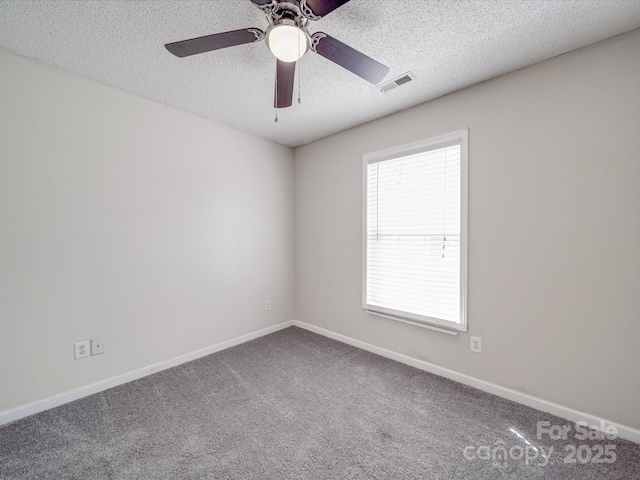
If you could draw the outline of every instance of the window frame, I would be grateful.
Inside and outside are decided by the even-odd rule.
[[[460,130],[418,141],[364,154],[362,161],[362,308],[369,313],[404,322],[450,333],[467,332],[467,294],[468,272],[468,128]],[[368,165],[426,152],[458,144],[460,145],[460,323],[367,304],[367,232],[368,180]]]

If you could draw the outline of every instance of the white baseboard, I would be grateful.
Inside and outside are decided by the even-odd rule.
[[[17,408],[0,412],[0,426],[34,414],[105,390],[152,374],[205,356],[249,341],[278,331],[293,325],[293,321],[287,321],[282,323],[266,328],[180,356],[101,381],[34,402]]]
[[[618,437],[640,444],[640,430],[629,426],[623,425],[586,413],[473,377],[380,347],[319,327],[296,320],[288,321],[223,342],[168,360],[145,367],[105,380],[25,405],[17,408],[0,412],[0,426],[31,415],[108,389],[196,359],[249,341],[292,326],[298,327],[399,362],[452,380],[507,399],[557,416],[575,422],[581,421],[591,425],[612,425],[616,427]]]
[[[332,331],[297,320],[293,320],[293,325],[312,332],[399,362],[452,380],[518,403],[537,409],[574,422],[585,422],[591,426],[614,426],[617,430],[617,436],[624,439],[640,444],[640,430],[633,427],[619,424],[596,416],[529,395],[518,391],[469,376],[440,366],[382,348]]]

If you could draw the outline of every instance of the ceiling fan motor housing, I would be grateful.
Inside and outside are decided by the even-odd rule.
[[[278,2],[274,1],[273,3],[259,7],[265,13],[270,23],[271,23],[284,19],[290,19],[295,21],[301,28],[306,26],[310,19],[304,14],[299,1],[286,1]]]

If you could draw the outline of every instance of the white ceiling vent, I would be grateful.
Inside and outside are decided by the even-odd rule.
[[[396,78],[382,84],[378,86],[379,90],[384,93],[389,91],[414,80],[415,80],[415,76],[410,72],[407,72]]]

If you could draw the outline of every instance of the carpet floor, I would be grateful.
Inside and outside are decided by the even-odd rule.
[[[640,445],[618,439],[580,439],[581,431],[567,421],[294,327],[241,345],[32,416],[0,428],[0,479],[446,479],[640,479]],[[568,429],[567,439],[553,439],[538,423],[555,434]]]

